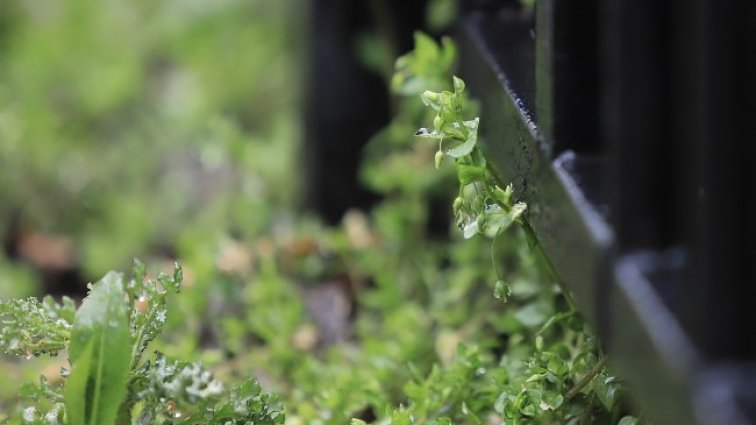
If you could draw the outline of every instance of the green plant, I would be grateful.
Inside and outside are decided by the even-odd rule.
[[[453,91],[423,91],[421,101],[435,112],[432,129],[421,128],[414,135],[436,141],[438,145],[433,162],[438,169],[447,156],[454,161],[459,186],[458,195],[453,202],[456,225],[462,230],[465,239],[481,234],[493,239],[491,253],[497,278],[494,288],[494,297],[507,301],[513,290],[502,278],[497,266],[496,241],[514,223],[518,223],[523,230],[540,268],[559,291],[554,295],[567,307],[566,311],[548,314],[535,302],[519,308],[520,320],[542,327],[531,336],[534,349],[526,361],[522,355],[527,339],[512,341],[497,370],[490,362],[485,367],[475,363],[474,370],[481,376],[494,371],[488,379],[493,385],[482,385],[477,390],[490,389],[486,394],[498,393],[492,408],[506,424],[537,423],[617,423],[624,389],[619,379],[610,375],[595,338],[576,312],[568,294],[561,290],[557,277],[544,255],[524,215],[528,205],[514,200],[513,187],[505,183],[477,145],[479,118],[465,119],[470,103],[464,94],[465,84],[461,79],[453,76]],[[475,390],[464,389],[475,381],[475,376],[471,371],[456,380],[456,385],[443,385],[442,373],[436,369],[420,384],[414,384],[406,388],[411,406],[394,411],[392,424],[422,423],[431,418],[447,423],[451,418],[443,418],[443,411],[458,403],[455,399]],[[421,66],[429,57],[438,56],[439,48],[423,36],[417,36],[416,50],[397,61],[399,93],[414,92],[411,82],[419,80],[411,75],[413,70],[434,71]],[[460,409],[470,422],[481,423],[475,412],[486,412],[485,397],[480,396],[473,398],[484,407],[473,410],[463,401]],[[444,403],[434,409],[427,407],[435,394],[443,394]],[[444,373],[451,377],[456,376],[453,366]],[[421,80],[437,82],[425,74]],[[522,344],[522,348],[515,347],[514,342]],[[596,408],[597,400],[604,409]],[[624,417],[623,422],[633,419]]]
[[[60,15],[36,15],[18,24],[0,54],[16,71],[0,71],[0,162],[11,167],[0,176],[0,190],[11,200],[0,209],[25,201],[21,216],[32,229],[64,232],[72,237],[85,270],[98,271],[144,250],[151,254],[151,263],[166,263],[164,248],[180,257],[185,271],[148,279],[143,265],[136,264],[133,281],[112,273],[95,285],[78,311],[72,300],[6,300],[0,303],[0,349],[29,360],[0,358],[0,423],[14,424],[93,423],[114,417],[117,424],[281,423],[285,404],[287,425],[392,424],[637,424],[630,416],[622,382],[607,369],[598,343],[546,266],[515,193],[489,164],[477,140],[476,104],[466,96],[463,81],[452,78],[457,48],[450,38],[438,42],[418,32],[415,50],[398,60],[396,76],[385,75],[395,94],[395,119],[369,143],[362,170],[363,181],[385,199],[369,212],[349,212],[340,226],[331,228],[291,211],[292,143],[299,122],[288,107],[291,58],[279,56],[285,36],[274,16],[287,10],[283,4],[234,0],[209,5],[183,0],[158,10],[148,1],[117,0],[69,9],[88,0],[65,4]],[[69,50],[72,57],[109,58],[113,40],[128,40],[128,26],[118,18],[140,16],[145,29],[115,65],[100,59],[79,78],[75,68],[66,71],[71,84],[50,95],[55,70],[67,61],[53,53]],[[34,271],[21,263],[0,259],[0,291],[18,298],[33,293]],[[211,197],[195,199],[188,187],[206,175],[222,177]],[[271,36],[278,41],[261,46],[262,56],[225,48],[229,39],[250,43]],[[446,213],[472,237],[462,243],[465,231],[445,234],[436,217]],[[420,125],[437,123],[421,133],[435,143],[419,143],[411,135]],[[108,83],[92,92],[90,75],[103,73]],[[73,364],[45,354],[67,349]],[[73,124],[60,128],[55,119],[62,100],[65,121]],[[98,313],[110,310],[116,332],[102,332],[111,324]],[[41,373],[46,377],[17,391],[16,382],[28,382]],[[93,40],[74,49],[61,48],[80,38]],[[253,375],[282,400],[261,391]],[[155,79],[165,92],[144,89]],[[169,296],[183,279],[181,297]],[[103,376],[112,376],[112,385],[102,385]],[[39,79],[21,78],[37,71]],[[61,198],[36,195],[57,192]]]
[[[89,293],[77,310],[72,300],[65,297],[62,304],[56,304],[49,296],[40,302],[33,298],[18,300],[0,301],[0,316],[3,326],[0,336],[0,349],[6,353],[31,357],[67,350],[71,368],[62,372],[64,384],[54,385],[42,378],[39,385],[26,385],[21,393],[26,402],[20,418],[24,424],[52,425],[57,424],[81,425],[132,424],[279,424],[284,422],[284,411],[274,397],[264,392],[253,377],[229,390],[198,362],[169,361],[157,351],[153,360],[143,360],[143,356],[150,343],[161,333],[167,318],[166,297],[173,292],[178,292],[183,278],[181,266],[176,265],[171,275],[160,273],[155,280],[146,278],[144,265],[135,260],[134,278],[126,282],[121,273],[111,272],[91,287]]]

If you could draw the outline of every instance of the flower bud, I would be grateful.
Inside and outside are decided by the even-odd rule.
[[[440,150],[438,151],[437,151],[434,158],[435,167],[437,170],[440,166],[444,156],[444,153]]]

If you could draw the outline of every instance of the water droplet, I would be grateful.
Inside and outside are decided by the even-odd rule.
[[[134,306],[137,311],[142,314],[146,314],[148,311],[149,304],[148,300],[146,296],[142,295],[135,301]]]

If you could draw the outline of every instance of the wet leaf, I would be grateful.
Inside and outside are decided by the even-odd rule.
[[[75,316],[69,353],[72,364],[72,369],[65,395],[65,403],[70,416],[70,425],[106,425],[113,424],[118,410],[124,398],[128,381],[128,372],[131,359],[131,348],[128,317],[124,300],[123,276],[119,273],[110,272],[100,281],[94,285]]]
[[[464,122],[464,124],[467,129],[467,137],[463,143],[453,148],[450,149],[445,153],[449,156],[455,158],[459,158],[470,154],[476,145],[477,141],[477,134],[479,122],[479,118],[475,118],[474,120]]]
[[[604,407],[609,411],[613,409],[621,395],[621,384],[617,381],[615,377],[604,374],[601,374],[595,378],[595,388],[596,394]]]

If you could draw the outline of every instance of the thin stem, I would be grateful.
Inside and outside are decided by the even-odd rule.
[[[603,357],[596,363],[578,383],[567,392],[564,398],[564,402],[568,401],[575,396],[594,378],[599,374],[606,364],[608,358]]]
[[[486,161],[485,165],[486,169],[493,179],[496,185],[497,185],[502,188],[506,187],[507,185],[504,180],[498,172],[491,164],[490,162]]]
[[[496,244],[498,240],[501,233],[502,232],[498,232],[494,238],[493,238],[491,246],[491,258],[494,270],[497,277],[497,280],[502,280],[500,272],[499,273],[498,263],[496,260],[495,252]]]
[[[592,393],[589,402],[579,420],[579,424],[582,425],[587,425],[590,418],[590,415],[592,411],[594,402],[595,402],[595,393]],[[611,422],[616,424],[616,421]]]
[[[570,293],[561,280],[551,262],[548,258],[536,236],[535,232],[527,220],[523,219],[522,222],[522,228],[526,234],[526,237],[540,267],[546,274],[548,279],[555,283],[559,286],[564,297],[571,310],[576,310],[576,307]]]

